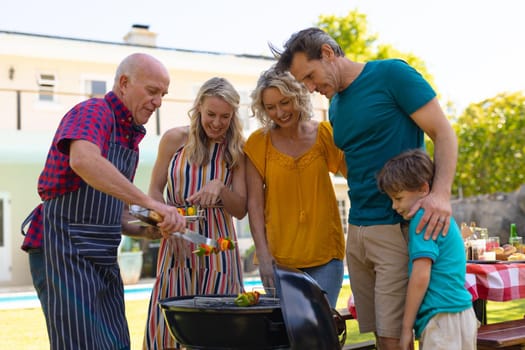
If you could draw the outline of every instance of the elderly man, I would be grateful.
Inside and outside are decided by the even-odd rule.
[[[158,227],[165,231],[183,230],[186,222],[176,209],[150,198],[132,183],[138,162],[138,145],[145,135],[144,125],[155,110],[161,106],[163,96],[168,92],[169,73],[162,63],[149,55],[138,53],[126,57],[117,68],[113,89],[102,98],[93,98],[77,104],[63,117],[51,145],[44,168],[38,180],[38,192],[43,202],[30,215],[26,221],[30,223],[22,248],[28,251],[32,276],[45,316],[51,349],[130,349],[129,331],[125,317],[123,286],[117,262],[117,251],[121,236],[124,203],[133,203],[155,210],[164,218]]]

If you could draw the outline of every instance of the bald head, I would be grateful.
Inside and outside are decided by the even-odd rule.
[[[136,124],[141,125],[146,123],[153,112],[161,106],[163,96],[167,94],[170,80],[168,71],[164,65],[157,59],[147,54],[141,53],[135,53],[126,57],[118,66],[115,76],[113,91],[132,114]]]
[[[122,60],[118,67],[116,71],[114,83],[114,87],[118,86],[119,79],[124,75],[133,78],[143,69],[147,68],[152,69],[156,68],[160,71],[164,71],[167,76],[169,76],[168,72],[164,65],[160,61],[154,57],[150,55],[142,53],[135,53],[128,56]]]

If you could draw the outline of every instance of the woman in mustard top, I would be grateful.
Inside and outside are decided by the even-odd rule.
[[[272,68],[262,74],[252,95],[252,111],[262,124],[261,128],[251,134],[244,149],[247,156],[246,173],[248,196],[248,209],[251,232],[254,240],[261,279],[266,288],[274,288],[272,261],[290,267],[297,268],[309,274],[327,294],[331,306],[335,307],[343,278],[344,240],[340,216],[333,187],[329,173],[341,173],[346,177],[346,167],[343,153],[334,145],[331,126],[328,122],[318,122],[311,119],[313,113],[308,91],[288,73],[278,73]]]

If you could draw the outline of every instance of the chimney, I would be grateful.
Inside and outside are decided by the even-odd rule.
[[[156,40],[157,34],[149,30],[149,25],[133,24],[131,30],[125,35],[123,39],[125,43],[132,44],[132,45],[149,46],[156,47]]]

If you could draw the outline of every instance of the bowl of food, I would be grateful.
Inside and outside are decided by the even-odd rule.
[[[500,247],[493,248],[496,254],[496,260],[505,261],[507,261],[510,256],[516,253],[517,253],[517,248],[514,246],[509,244],[505,244]]]

